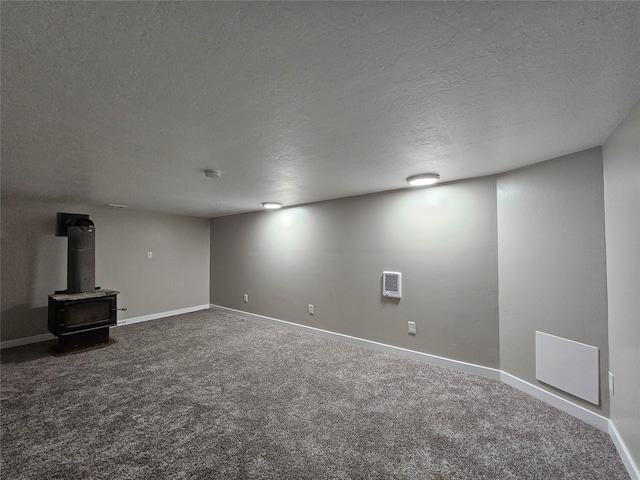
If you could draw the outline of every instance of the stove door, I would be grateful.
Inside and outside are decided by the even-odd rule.
[[[109,326],[116,325],[116,296],[110,296],[79,300],[54,301],[54,305],[50,305],[49,329],[55,336]]]

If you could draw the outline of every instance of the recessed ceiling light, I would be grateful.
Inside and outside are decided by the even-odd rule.
[[[115,208],[122,209],[127,208],[127,205],[119,204],[116,204],[110,203],[105,205],[105,206],[111,208]]]
[[[408,184],[412,186],[422,186],[435,184],[439,179],[441,175],[434,173],[428,173],[426,174],[422,174],[411,176],[406,179]]]
[[[263,202],[262,204],[265,209],[278,209],[282,208],[282,203],[276,202]]]
[[[207,177],[212,178],[221,178],[221,172],[217,170],[212,170],[208,169],[204,172]]]

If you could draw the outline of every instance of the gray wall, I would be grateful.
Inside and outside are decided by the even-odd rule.
[[[401,347],[491,367],[498,368],[497,256],[495,179],[491,178],[415,190],[407,190],[328,201],[275,211],[268,211],[211,219],[211,302],[216,304]],[[403,298],[399,301],[381,298],[381,277],[384,270],[401,271],[403,276]],[[407,335],[407,321],[416,321],[417,335]],[[311,317],[307,312],[308,304],[314,304],[316,313]],[[250,303],[242,303],[242,293],[249,293]]]
[[[502,370],[606,415],[609,408],[607,385],[608,351],[603,181],[601,148],[596,148],[532,166],[500,176],[497,181],[500,320],[500,353]],[[600,348],[601,404],[599,408],[546,386],[535,379],[535,334],[537,330]]]
[[[615,392],[611,399],[611,418],[630,452],[636,465],[640,466],[640,375],[638,371],[640,364],[640,104],[638,102],[624,122],[618,126],[604,146],[604,174],[607,254],[607,274],[609,321],[610,371],[615,375]]]
[[[116,210],[103,207],[34,202],[25,200],[3,199],[1,207],[2,303],[1,332],[3,341],[47,333],[47,301],[49,293],[66,288],[67,238],[55,236],[57,212],[89,214],[96,225],[96,285],[121,291],[119,306],[128,306],[128,311],[119,313],[118,319],[122,319],[209,304],[209,219],[139,212],[128,210]],[[153,251],[153,259],[147,260],[147,251]]]

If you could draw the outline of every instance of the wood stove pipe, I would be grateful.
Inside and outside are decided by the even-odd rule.
[[[92,221],[88,220],[89,225],[79,225],[68,227],[68,246],[67,293],[89,293],[95,291],[95,228]]]
[[[56,236],[68,236],[67,286],[66,294],[91,293],[95,292],[95,227],[88,215],[58,213]]]

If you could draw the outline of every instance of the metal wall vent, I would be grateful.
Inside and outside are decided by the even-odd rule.
[[[384,271],[383,276],[382,295],[386,297],[401,298],[401,272],[396,272]]]

